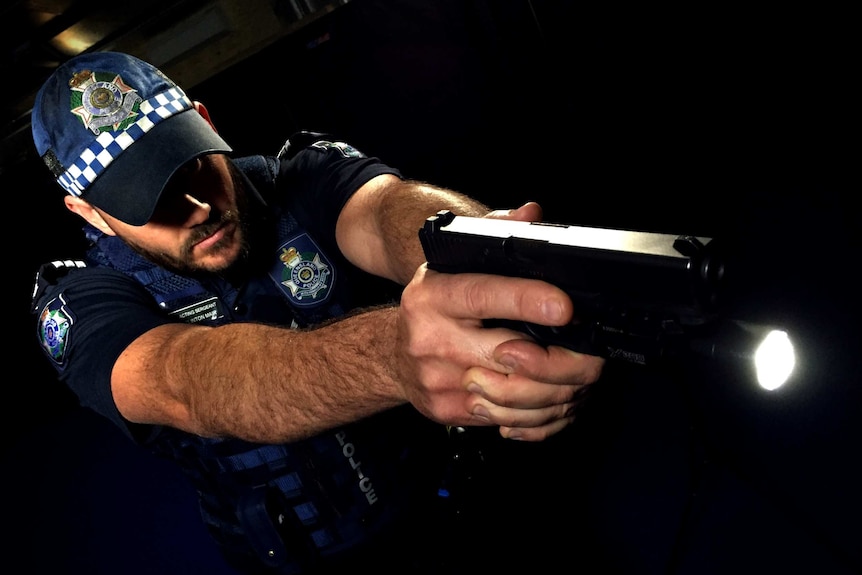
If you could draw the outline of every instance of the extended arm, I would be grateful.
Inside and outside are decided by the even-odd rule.
[[[114,399],[123,416],[132,421],[170,425],[203,435],[234,436],[262,442],[293,441],[409,401],[431,419],[455,425],[500,425],[504,434],[539,440],[567,425],[577,390],[598,378],[599,361],[557,348],[545,349],[526,341],[523,335],[503,329],[482,329],[481,318],[508,317],[561,326],[572,318],[571,303],[562,291],[544,282],[470,274],[436,274],[425,269],[417,232],[426,217],[443,208],[463,215],[484,215],[488,208],[459,194],[382,175],[361,188],[345,207],[337,226],[338,243],[350,261],[366,270],[402,283],[410,282],[400,305],[369,310],[308,330],[292,330],[254,324],[233,324],[215,328],[171,324],[149,331],[130,345],[115,364],[112,376]],[[537,204],[529,204],[513,215],[523,220],[540,214]]]

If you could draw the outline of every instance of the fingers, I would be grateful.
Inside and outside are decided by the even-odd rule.
[[[484,217],[494,219],[501,219],[534,222],[542,221],[543,213],[541,206],[535,202],[528,202],[516,209],[506,210],[493,210]]]
[[[579,353],[560,346],[549,346],[545,348],[523,339],[513,339],[501,343],[496,347],[493,354],[496,362],[527,377],[540,381],[564,384],[588,384],[598,380],[605,362],[605,358]]]
[[[508,374],[477,367],[466,370],[464,377],[465,388],[471,394],[466,407],[480,425],[498,425],[502,437],[531,441],[540,441],[558,432],[572,422],[576,405],[582,400],[588,387],[599,379],[604,359],[573,352],[567,349],[553,346],[546,349],[527,341],[509,341],[497,347],[515,350],[515,353],[505,352],[502,362],[517,370]]]
[[[475,366],[464,373],[465,388],[475,397],[474,405],[483,405],[493,412],[495,407],[527,411],[563,405],[572,402],[579,388],[586,384],[577,384],[565,385],[535,381],[515,372],[506,374]],[[503,425],[524,425],[525,421],[506,420],[494,422]],[[510,415],[518,418],[514,411]],[[540,419],[536,423],[544,423]]]
[[[517,410],[510,408],[502,408],[493,404],[487,405],[478,402],[473,408],[473,418],[465,425],[478,426],[498,425],[501,435],[506,438],[530,441],[540,441],[561,430],[570,424],[574,419],[574,404],[568,405],[550,406],[532,410]],[[500,421],[512,421],[511,425],[500,424]]]
[[[405,397],[424,414],[436,421],[453,425],[497,426],[504,437],[539,442],[570,424],[582,390],[598,379],[604,360],[555,346],[542,347],[525,333],[504,327],[486,327],[484,320],[513,320],[551,326],[561,326],[570,323],[573,317],[572,301],[564,291],[549,283],[533,279],[470,273],[452,274],[436,272],[423,265],[418,268],[413,279],[403,290],[400,302],[398,328],[405,369],[399,380],[404,382]],[[538,211],[538,205],[528,204],[509,213],[519,217]]]
[[[557,419],[545,425],[527,428],[500,426],[498,431],[502,437],[513,440],[537,442],[542,441],[561,431],[573,422],[575,417],[571,416],[563,419]]]
[[[472,273],[448,274],[432,271],[424,263],[417,271],[414,281],[406,287],[402,297],[402,305],[431,305],[430,297],[438,307],[440,314],[455,318],[472,319],[515,319],[552,326],[564,325],[571,321],[573,312],[571,300],[562,289],[548,283],[532,279]],[[416,288],[421,282],[431,285],[430,289],[424,289],[420,294]]]
[[[541,441],[565,428],[574,420],[575,400],[579,395],[573,394],[573,401],[557,404],[545,405],[530,409],[504,407],[484,399],[479,395],[474,394],[473,399],[467,405],[473,416],[473,420],[468,424],[486,426],[495,425],[499,427],[500,433],[505,438],[529,441]]]

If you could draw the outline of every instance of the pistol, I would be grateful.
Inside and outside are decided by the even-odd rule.
[[[495,318],[484,320],[488,327],[507,327],[527,333],[540,344],[562,346],[583,353],[642,365],[681,360],[694,354],[714,359],[754,359],[759,344],[772,333],[793,350],[784,330],[728,317],[724,299],[728,272],[732,259],[719,241],[710,237],[536,222],[457,216],[446,210],[427,218],[418,235],[430,270],[447,273],[481,273],[542,280],[560,287],[571,297],[578,318],[567,326],[555,327]]]

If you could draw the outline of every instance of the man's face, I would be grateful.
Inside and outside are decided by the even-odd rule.
[[[100,210],[101,215],[116,234],[143,256],[161,266],[183,273],[199,272],[223,272],[247,251],[247,232],[242,219],[246,217],[247,195],[242,178],[223,154],[211,154],[191,161],[178,170],[168,183],[150,221],[142,226],[131,226]]]

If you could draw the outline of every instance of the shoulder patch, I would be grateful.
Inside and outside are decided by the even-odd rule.
[[[58,260],[42,264],[36,274],[31,299],[31,309],[33,313],[37,311],[37,303],[42,294],[48,286],[55,284],[59,278],[65,275],[73,269],[83,268],[87,266],[83,261],[77,260]]]
[[[344,142],[320,140],[316,142],[310,147],[320,149],[325,151],[328,150],[337,150],[345,157],[351,157],[362,158],[366,156],[354,147]]]
[[[278,159],[290,160],[301,150],[309,146],[317,140],[331,139],[333,137],[321,132],[317,132],[302,130],[291,135],[282,147],[277,156]]]
[[[39,316],[38,327],[38,338],[41,346],[46,353],[56,364],[61,365],[64,361],[71,334],[71,328],[74,323],[74,315],[66,308],[62,293],[56,298],[50,300],[43,308]]]

